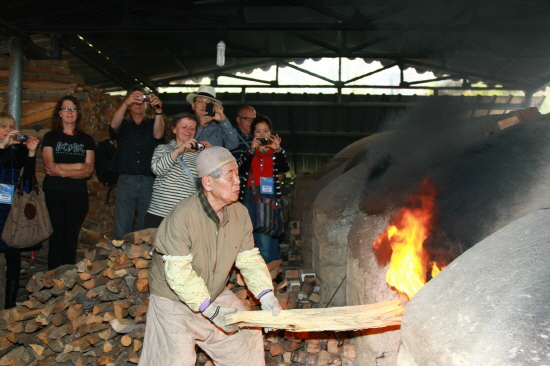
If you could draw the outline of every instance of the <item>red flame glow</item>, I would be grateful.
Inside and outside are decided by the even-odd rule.
[[[392,251],[390,265],[386,277],[387,283],[399,291],[404,293],[410,298],[425,285],[429,258],[428,254],[422,245],[428,237],[432,226],[432,220],[434,213],[436,192],[434,187],[429,179],[425,179],[422,184],[422,188],[420,193],[411,197],[411,201],[408,207],[403,207],[392,216],[386,230],[377,237],[373,244],[374,249],[378,250],[383,245],[389,243]],[[439,273],[440,269],[434,263],[431,274],[432,278]]]

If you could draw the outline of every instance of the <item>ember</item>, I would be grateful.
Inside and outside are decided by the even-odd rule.
[[[410,298],[423,287],[427,280],[429,256],[423,246],[424,241],[428,238],[431,229],[434,212],[436,192],[432,182],[428,178],[423,181],[420,193],[413,195],[408,205],[402,208],[393,215],[385,231],[378,236],[373,244],[374,249],[378,250],[383,246],[390,245],[392,250],[390,265],[386,277],[388,284],[399,291],[404,293]],[[435,263],[431,269],[431,277],[437,275],[440,270]]]

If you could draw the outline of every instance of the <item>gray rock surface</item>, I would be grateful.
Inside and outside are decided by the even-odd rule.
[[[550,256],[550,208],[544,208],[533,212],[511,223],[474,246],[459,257],[417,293],[406,307],[401,330],[404,353],[412,356],[418,366],[520,365],[550,365],[550,267],[548,263]],[[404,357],[399,366],[409,366],[415,364],[403,361],[411,358]]]

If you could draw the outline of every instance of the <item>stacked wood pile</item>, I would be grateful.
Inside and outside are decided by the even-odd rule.
[[[128,362],[137,364],[145,329],[145,316],[148,306],[148,289],[149,245],[137,245],[121,241],[118,248],[108,241],[97,244],[96,249],[88,252],[85,258],[76,265],[65,265],[51,271],[35,274],[29,281],[26,287],[30,293],[29,300],[14,308],[0,312],[0,365],[74,365],[78,366],[93,365],[124,365]]]
[[[30,294],[29,299],[17,307],[0,312],[0,365],[73,365],[77,366],[96,365],[125,365],[129,363],[137,364],[142,348],[149,294],[148,281],[148,270],[151,261],[149,253],[156,229],[148,229],[126,235],[122,241],[101,241],[77,265],[65,265],[51,271],[37,273],[31,277],[26,287]],[[343,359],[351,359],[351,345],[329,350],[328,343],[319,341],[319,336],[307,341],[307,333],[279,332],[266,335],[265,349],[269,361],[273,365],[324,365],[324,363],[311,363],[313,359],[333,360],[328,365],[355,365]],[[269,264],[270,271],[275,282],[277,296],[285,308],[292,307],[292,297],[280,260]],[[259,308],[259,302],[250,296],[240,274],[235,272],[228,287],[232,289],[246,306],[252,309]],[[198,353],[197,365],[213,365],[204,354]],[[318,350],[309,344],[319,344]],[[326,352],[335,354],[328,358]]]

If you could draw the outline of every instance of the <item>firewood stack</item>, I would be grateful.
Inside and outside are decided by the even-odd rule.
[[[67,365],[84,366],[137,364],[141,353],[149,295],[148,270],[151,261],[149,253],[156,229],[147,229],[126,235],[122,241],[102,241],[85,254],[85,258],[75,265],[65,265],[51,271],[37,273],[30,278],[26,288],[30,292],[29,299],[17,307],[0,312],[0,365],[20,366],[25,365]],[[343,356],[344,350],[353,346],[349,345],[340,347],[335,354],[329,357],[328,341],[320,342],[318,334],[314,339],[305,341],[307,333],[278,332],[266,334],[265,348],[267,359],[274,365],[354,365],[354,363],[342,363],[343,358],[351,360],[349,351]],[[284,309],[306,307],[297,300],[300,292],[309,292],[304,286],[309,286],[315,295],[316,277],[307,271],[281,269],[282,260],[268,264],[278,297]],[[234,271],[228,285],[249,309],[259,309],[259,302],[250,295],[240,274]],[[203,353],[198,354],[197,365],[213,365]],[[298,280],[301,284],[296,292],[293,286],[289,286],[289,280]],[[337,363],[314,363],[320,360],[332,360]],[[299,274],[304,279],[285,277]],[[312,344],[320,344],[318,351]]]
[[[121,365],[138,362],[145,329],[145,317],[148,307],[148,269],[150,262],[149,250],[152,237],[149,231],[144,231],[128,234],[123,241],[113,243],[106,241],[99,243],[94,250],[89,251],[84,259],[75,265],[65,265],[51,271],[35,274],[29,281],[26,287],[30,294],[29,299],[19,306],[0,312],[0,365],[74,365],[78,366],[95,365]]]

